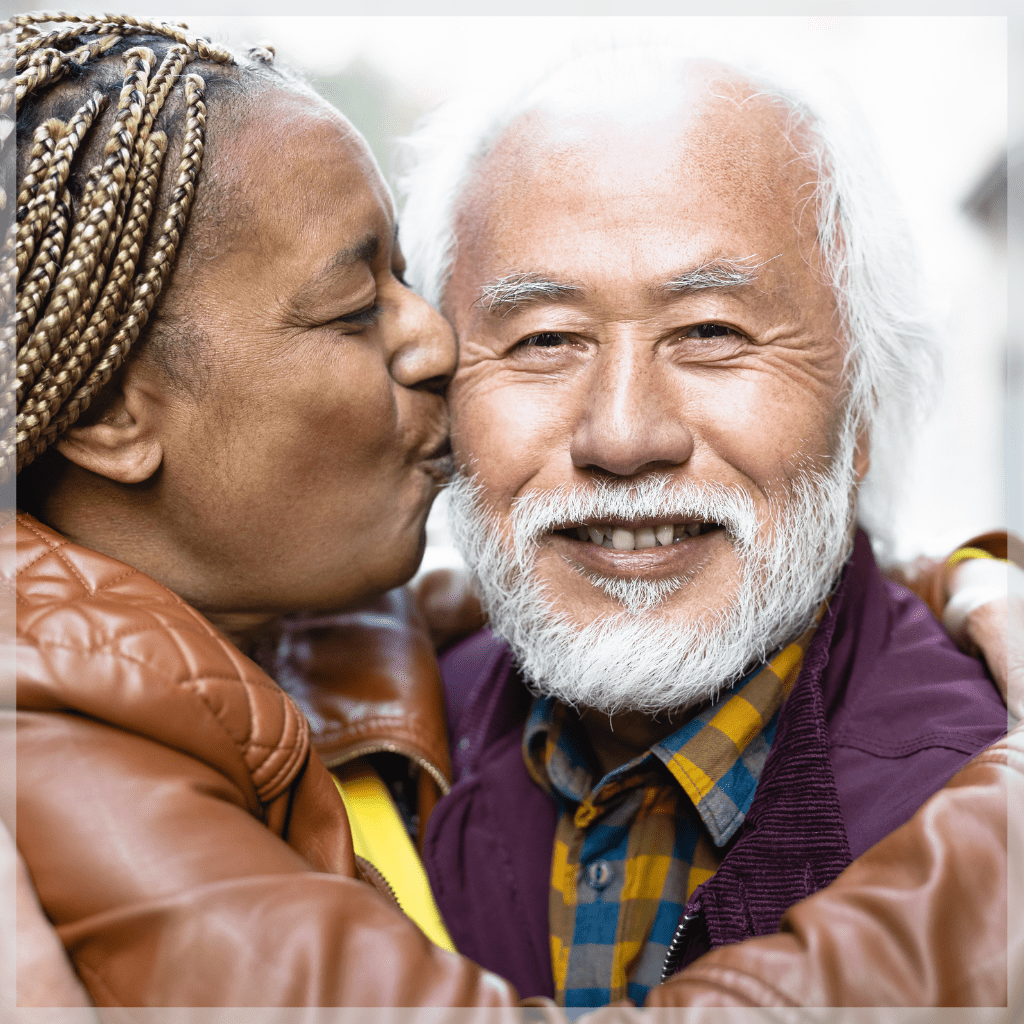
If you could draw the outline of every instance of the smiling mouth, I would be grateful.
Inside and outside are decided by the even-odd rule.
[[[552,531],[555,535],[586,544],[620,552],[627,552],[669,547],[680,544],[689,539],[724,529],[721,524],[696,520],[679,522],[646,523],[642,524],[619,522],[590,522],[568,526]]]

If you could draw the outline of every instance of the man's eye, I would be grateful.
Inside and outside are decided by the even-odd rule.
[[[683,337],[702,339],[710,339],[740,334],[736,330],[721,324],[713,323],[703,323],[687,329],[683,332]]]
[[[567,343],[567,336],[558,332],[542,332],[523,339],[519,342],[517,347],[534,348],[550,348],[563,345]]]

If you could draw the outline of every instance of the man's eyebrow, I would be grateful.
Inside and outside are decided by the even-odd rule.
[[[539,302],[556,302],[573,298],[584,291],[580,285],[552,280],[539,274],[517,272],[483,284],[474,305],[480,304],[490,313],[495,313],[503,317],[529,304]]]
[[[739,258],[720,257],[710,260],[693,270],[685,272],[664,283],[659,290],[672,294],[678,294],[714,288],[725,288],[738,287],[752,283],[757,279],[759,268],[779,257],[775,256],[759,262],[757,254]]]

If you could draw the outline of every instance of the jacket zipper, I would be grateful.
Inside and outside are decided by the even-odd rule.
[[[334,769],[364,756],[380,753],[395,753],[406,757],[414,763],[421,769],[427,772],[437,784],[442,794],[447,795],[451,787],[441,772],[430,761],[419,755],[394,743],[380,743],[354,748],[335,758],[323,762],[328,769]]]
[[[360,873],[368,883],[391,899],[401,911],[401,904],[393,888],[378,867],[362,856],[356,855],[355,859]]]
[[[701,915],[698,908],[694,913],[684,914],[678,924],[666,953],[660,980],[664,983],[680,969],[685,944],[694,921]]]

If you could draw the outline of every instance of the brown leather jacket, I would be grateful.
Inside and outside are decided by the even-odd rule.
[[[1024,1009],[1024,917],[1012,912],[1006,932],[1007,844],[1024,850],[1024,730],[1024,725],[973,761],[923,807],[910,822],[854,863],[831,887],[789,910],[780,934],[712,952],[651,993],[648,1006],[690,1006],[694,1024],[722,1020],[723,1006],[1004,1004]],[[152,946],[165,927],[178,979],[167,978],[167,1002],[266,1005],[397,1001],[408,996],[494,1004],[510,998],[507,988],[462,962],[439,953],[431,964],[405,928],[394,928],[382,942],[366,931],[374,925],[341,913],[333,930],[298,877],[255,880],[244,874],[212,888],[200,877],[193,897],[183,870],[174,884],[159,880],[159,889],[176,888],[173,897],[116,909],[110,923],[94,922],[96,956],[103,956],[104,942],[131,969],[153,972]],[[345,677],[343,644],[309,620],[283,636],[270,655],[284,683],[293,685],[323,737],[329,758],[389,732],[414,759],[428,751],[432,713],[398,713],[411,705],[410,695],[396,690],[382,707],[371,695],[389,692],[387,678],[418,678],[424,665],[408,663],[408,646],[386,632],[395,625],[371,616],[358,624],[384,642],[362,651],[370,670],[360,693],[331,689],[330,681]],[[78,1005],[74,987],[26,885],[20,883],[18,929],[19,1004],[54,1005],[54,991],[61,990],[60,1005]],[[24,573],[31,569],[37,604],[59,604],[71,595],[68,580],[87,568],[81,549],[48,547],[56,536],[34,524],[18,563]],[[334,987],[317,983],[315,964],[295,953],[283,958],[279,948],[297,936],[315,956],[337,948]],[[131,862],[116,846],[120,830],[101,842],[102,826],[92,831],[96,847],[84,861],[83,876],[105,860],[116,867]],[[350,875],[336,881],[393,926],[395,916]],[[186,797],[193,781],[185,776],[178,785],[165,778],[161,800],[171,810]],[[162,847],[200,838],[187,826],[173,839],[164,831],[151,836]],[[72,780],[66,792],[95,800],[95,786]],[[213,949],[208,934],[224,923],[230,947]],[[61,751],[42,749],[62,779],[68,775]],[[61,867],[76,854],[58,845],[50,864]],[[202,958],[212,953],[214,968],[229,976],[210,981]],[[221,847],[214,841],[185,862],[185,869]],[[629,1010],[598,1011],[593,1018],[631,1019]],[[91,804],[94,810],[120,810],[116,797]],[[127,939],[115,933],[140,921],[144,927]],[[188,609],[185,622],[198,621],[203,636],[213,631]],[[200,809],[220,795],[193,793]],[[74,747],[76,765],[91,750],[79,743]],[[261,928],[277,920],[281,925],[274,935],[263,936]],[[99,635],[79,629],[73,636],[92,638],[95,651]],[[183,947],[192,933],[199,940],[195,951]],[[106,753],[98,750],[100,766],[110,775]],[[120,592],[121,582],[110,578],[106,590]],[[262,881],[268,885],[269,908],[262,903]],[[368,974],[362,986],[345,972]],[[2,564],[9,566],[13,552],[7,543]],[[60,785],[49,790],[52,799],[63,799]],[[385,972],[373,972],[378,959],[388,964]],[[141,863],[143,881],[156,873]],[[172,608],[185,606],[163,591]],[[422,968],[436,972],[425,981]]]
[[[1021,855],[1024,851],[1024,722],[969,763],[905,824],[851,864],[831,885],[786,911],[777,934],[714,950],[648,994],[648,1007],[922,1006],[1015,1006],[1005,1020],[1020,1020],[1024,1004],[1024,916],[1021,912]],[[686,1017],[693,1024],[720,1020],[713,1011]],[[1008,849],[1013,851],[1016,864],[1008,872]]]
[[[516,1001],[511,986],[466,960],[438,949],[383,895],[358,877],[345,808],[321,759],[312,751],[308,719],[280,687],[177,596],[131,567],[69,542],[26,515],[0,537],[0,571],[17,600],[17,843],[39,898],[95,1004],[110,1006],[504,1006]],[[403,751],[421,766],[422,793],[448,783],[441,695],[398,685],[386,671],[362,674],[361,693],[327,693],[313,717],[335,764],[370,748]],[[284,665],[303,662],[303,653],[284,644],[274,653]],[[341,671],[342,665],[317,662],[324,670]]]

